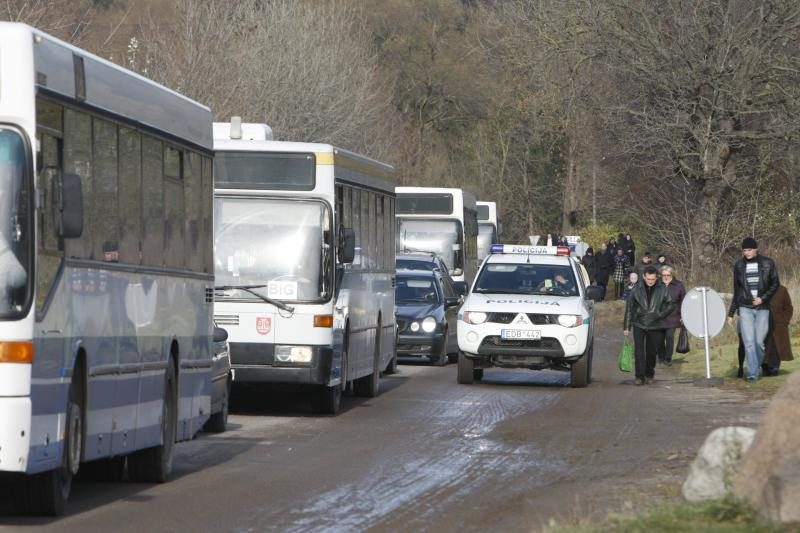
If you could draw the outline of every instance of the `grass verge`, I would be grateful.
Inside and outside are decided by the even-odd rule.
[[[648,509],[636,516],[611,516],[601,524],[582,524],[563,526],[555,523],[545,530],[551,533],[594,533],[617,532],[634,533],[699,531],[717,533],[751,532],[753,533],[779,531],[759,522],[757,514],[752,508],[740,501],[730,498],[722,500],[698,503],[675,503],[661,504]]]

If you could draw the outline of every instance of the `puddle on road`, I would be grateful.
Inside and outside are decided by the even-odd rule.
[[[462,387],[456,397],[448,397],[427,420],[419,424],[420,433],[409,434],[401,441],[394,442],[385,452],[386,458],[372,467],[370,475],[316,495],[307,494],[309,505],[295,508],[287,515],[265,518],[282,530],[299,531],[326,530],[339,531],[361,529],[378,525],[383,528],[411,528],[412,523],[422,524],[436,515],[449,503],[461,501],[480,493],[481,486],[488,484],[495,490],[522,473],[530,472],[532,477],[540,476],[543,484],[550,476],[566,470],[567,466],[552,458],[544,458],[540,452],[527,444],[505,443],[491,437],[498,423],[547,407],[559,399],[560,393],[554,390],[516,389],[480,385],[475,387]],[[504,381],[512,376],[496,376]]]

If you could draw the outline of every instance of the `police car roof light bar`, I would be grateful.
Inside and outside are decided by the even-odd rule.
[[[542,246],[520,245],[498,244],[493,244],[491,247],[490,253],[495,254],[516,254],[539,255],[547,255],[570,256],[570,248],[565,246]]]

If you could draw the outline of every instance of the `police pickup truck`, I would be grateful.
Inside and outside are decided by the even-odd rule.
[[[467,297],[459,311],[457,327],[459,351],[458,360],[458,383],[470,384],[483,378],[483,370],[494,366],[504,368],[550,369],[570,371],[572,387],[586,387],[591,381],[593,338],[593,302],[602,297],[602,287],[590,286],[584,269],[577,259],[570,256],[569,247],[494,244],[484,261]]]

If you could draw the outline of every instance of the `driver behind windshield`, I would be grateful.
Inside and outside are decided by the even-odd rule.
[[[554,273],[552,279],[545,279],[539,286],[537,290],[541,293],[555,292],[558,293],[573,293],[575,288],[572,281],[564,271],[559,270]]]

